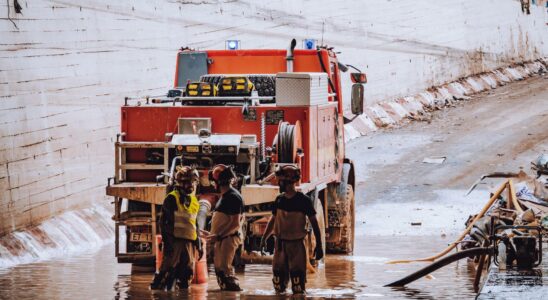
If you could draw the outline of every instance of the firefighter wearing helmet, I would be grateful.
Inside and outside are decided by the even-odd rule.
[[[307,216],[312,226],[316,241],[321,241],[320,230],[316,217],[316,213],[311,198],[302,193],[296,191],[296,185],[300,178],[300,169],[292,165],[285,165],[276,170],[276,175],[280,189],[280,195],[275,199],[272,210],[272,215],[261,240],[261,250],[265,248],[267,240],[272,233],[275,237],[275,244],[273,262],[273,284],[277,293],[284,293],[288,285],[290,278],[293,294],[305,293],[307,257],[305,238],[307,234],[306,225]],[[322,244],[318,242],[314,251],[316,260],[320,260],[323,256]]]
[[[163,289],[165,286],[169,291],[177,279],[177,284],[180,289],[187,289],[193,277],[196,258],[194,250],[198,250],[198,260],[202,257],[203,252],[197,230],[196,223],[196,219],[199,208],[198,200],[194,194],[195,187],[200,175],[195,169],[186,166],[179,169],[176,174],[174,180],[174,189],[166,197],[162,206],[162,214],[159,221],[159,226],[161,231],[163,242],[163,260],[158,273],[156,273],[150,286],[153,289]]]
[[[211,231],[208,237],[210,241],[214,242],[214,264],[217,280],[221,290],[234,291],[241,291],[238,280],[235,276],[232,264],[237,250],[242,243],[242,226],[244,219],[244,204],[243,199],[238,190],[232,187],[236,176],[232,168],[222,164],[218,164],[210,172],[210,178],[215,184],[218,191],[221,195],[215,206],[211,221]]]

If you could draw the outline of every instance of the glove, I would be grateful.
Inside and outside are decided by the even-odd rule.
[[[195,245],[197,249],[198,253],[198,261],[203,257],[204,253],[200,237],[198,237],[195,242]]]
[[[260,244],[260,252],[262,256],[265,256],[266,254],[265,250],[266,248],[266,241],[264,235],[261,239]]]
[[[317,244],[314,251],[315,255],[315,259],[319,261],[320,260],[322,259],[324,255],[323,250],[321,243],[320,243],[318,244]]]

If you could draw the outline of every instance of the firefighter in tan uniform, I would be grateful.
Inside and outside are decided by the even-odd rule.
[[[221,195],[215,206],[214,212],[211,221],[211,229],[209,239],[215,243],[214,248],[214,264],[217,280],[221,290],[234,291],[241,291],[238,280],[235,276],[232,264],[237,250],[242,243],[242,230],[244,207],[243,200],[239,192],[232,185],[236,176],[232,168],[222,164],[214,167],[210,174],[211,179],[213,179]]]
[[[278,180],[281,194],[276,199],[273,205],[272,214],[264,234],[261,240],[261,250],[265,247],[267,238],[273,233],[276,239],[275,243],[273,263],[273,281],[274,287],[277,293],[283,293],[286,289],[290,278],[291,280],[293,294],[305,293],[306,273],[308,254],[305,243],[307,218],[312,226],[316,241],[321,241],[320,230],[316,217],[316,212],[314,208],[312,200],[304,194],[296,191],[295,186],[300,179],[300,170],[296,167],[291,165],[287,165],[280,168],[276,172],[276,176]],[[316,260],[320,260],[323,256],[322,242],[318,242],[314,252]]]
[[[163,260],[159,272],[155,274],[154,278],[150,286],[153,289],[162,289],[165,287],[170,291],[176,279],[180,289],[188,289],[194,273],[194,266],[196,261],[195,252],[198,249],[198,261],[203,254],[200,240],[198,236],[196,225],[196,219],[199,208],[198,200],[193,194],[199,175],[196,170],[185,166],[178,171],[175,176],[175,189],[167,195],[162,206],[162,214],[159,222],[163,243]]]

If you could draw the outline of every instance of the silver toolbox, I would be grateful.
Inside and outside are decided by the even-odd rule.
[[[276,76],[276,106],[307,106],[324,104],[328,102],[328,88],[327,73],[303,73],[296,72],[292,73],[278,73]]]

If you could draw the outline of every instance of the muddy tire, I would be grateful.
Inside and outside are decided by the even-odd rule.
[[[345,186],[344,193],[340,194],[338,204],[329,210],[328,217],[330,226],[329,231],[332,236],[327,244],[327,249],[328,253],[332,253],[349,254],[353,252],[354,246],[355,206],[354,199],[354,192],[351,184],[346,184]]]

